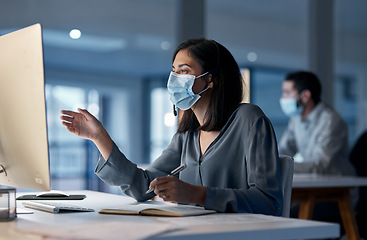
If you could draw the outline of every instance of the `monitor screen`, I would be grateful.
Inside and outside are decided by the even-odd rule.
[[[2,36],[0,36],[0,185],[12,186],[17,188],[48,191],[50,187],[49,158],[46,114],[44,74],[42,36],[41,24],[36,24]]]

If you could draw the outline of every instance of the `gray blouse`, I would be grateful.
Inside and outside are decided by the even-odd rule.
[[[139,168],[125,157],[115,145],[107,161],[100,156],[95,172],[102,180],[111,185],[119,186],[128,195],[133,197],[138,201],[144,201],[153,197],[155,193],[145,194],[151,181],[160,176],[165,176],[182,163],[186,163],[188,167],[178,175],[181,180],[190,184],[205,186],[207,190],[204,208],[215,210],[219,212],[239,212],[258,213],[281,216],[283,205],[283,197],[281,185],[281,175],[277,143],[271,123],[258,106],[250,104],[241,104],[232,115],[217,137],[210,145],[200,158],[199,131],[180,133],[176,133],[167,149],[145,170]]]

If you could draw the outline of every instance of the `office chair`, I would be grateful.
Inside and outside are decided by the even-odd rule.
[[[358,139],[355,145],[354,145],[350,154],[350,160],[354,166],[357,174],[357,176],[366,177],[367,175],[367,150],[366,152],[367,144],[367,131],[365,131]],[[367,200],[367,187],[359,187],[359,197],[358,202],[356,208],[356,214],[357,222],[360,233],[361,238],[367,239],[367,208],[366,204]]]
[[[282,175],[282,179],[283,197],[283,212],[282,216],[285,217],[289,217],[290,213],[291,198],[292,188],[293,178],[294,164],[294,160],[292,157],[285,155],[281,155],[279,156],[280,162]]]

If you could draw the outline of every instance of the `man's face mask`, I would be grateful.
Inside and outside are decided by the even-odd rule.
[[[302,103],[298,106],[297,102],[300,101],[300,97],[302,93],[297,97],[293,98],[280,98],[280,105],[283,112],[289,117],[297,115],[302,113],[304,105]]]
[[[208,87],[196,95],[192,90],[194,83],[196,78],[199,78],[207,74],[207,72],[198,76],[191,75],[185,74],[178,74],[172,71],[168,79],[167,86],[168,91],[170,95],[170,99],[173,104],[182,110],[186,110],[192,107],[200,98],[202,93],[206,91]]]

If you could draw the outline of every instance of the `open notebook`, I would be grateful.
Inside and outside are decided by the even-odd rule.
[[[160,216],[175,217],[192,216],[212,214],[217,212],[213,210],[207,210],[202,207],[195,206],[161,202],[157,201],[147,201],[149,202],[140,203],[140,202],[124,205],[123,207],[114,209],[101,209],[98,213],[105,214],[111,214],[134,215],[139,215]]]

